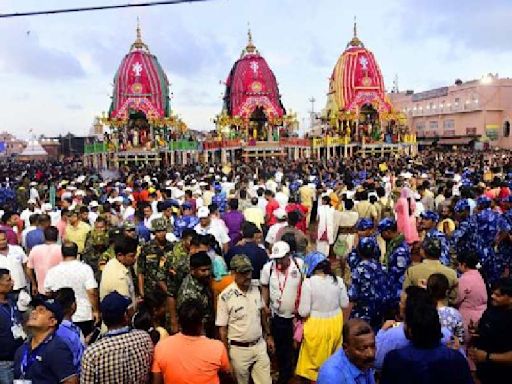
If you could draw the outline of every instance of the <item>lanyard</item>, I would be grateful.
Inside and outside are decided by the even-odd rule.
[[[278,287],[280,292],[280,296],[278,300],[276,301],[279,303],[278,310],[280,309],[282,301],[282,298],[287,281],[289,273],[290,267],[292,266],[290,266],[287,268],[284,281],[282,285],[279,277],[280,273],[278,269],[277,268],[276,264],[274,264],[274,268],[276,273],[277,283],[278,281]]]
[[[46,339],[33,350],[30,350],[30,346],[31,340],[27,341],[23,346],[23,356],[22,356],[20,369],[22,376],[23,379],[30,368],[36,361],[40,360],[40,355],[42,354],[53,337],[53,334],[50,334]]]

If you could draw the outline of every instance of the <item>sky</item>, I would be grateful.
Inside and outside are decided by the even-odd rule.
[[[299,121],[306,128],[311,104],[308,100],[314,96],[316,112],[325,105],[328,79],[337,60],[352,37],[353,19],[357,17],[358,35],[379,62],[387,90],[391,89],[396,75],[400,90],[412,89],[417,92],[451,84],[458,78],[464,81],[480,78],[486,73],[497,73],[502,77],[512,77],[512,22],[512,0],[488,0],[483,8],[481,0],[367,0],[363,2],[339,0],[212,0],[208,2],[142,8],[0,19],[0,129],[26,139],[32,134],[51,136],[69,133],[87,135],[95,117],[109,109],[114,74],[135,38],[136,19],[140,17],[143,39],[164,69],[171,84],[171,107],[192,129],[209,130],[214,128],[212,120],[222,107],[223,82],[247,42],[247,29],[250,24],[255,45],[276,74],[284,106],[298,113]],[[144,2],[125,0],[1,0],[0,13],[5,13],[98,5]]]

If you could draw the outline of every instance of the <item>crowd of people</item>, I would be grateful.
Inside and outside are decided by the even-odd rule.
[[[81,162],[25,164],[5,161],[0,173],[0,384],[7,383],[199,383],[358,383],[501,383],[512,377],[512,165],[508,152],[471,153],[426,150],[414,158],[402,157],[283,161],[272,159],[226,165],[192,164],[172,167],[136,166],[104,171],[82,167]]]

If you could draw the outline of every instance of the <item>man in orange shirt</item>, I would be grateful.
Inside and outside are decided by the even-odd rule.
[[[230,373],[231,369],[226,348],[221,341],[210,339],[203,335],[203,316],[201,303],[196,300],[192,299],[184,302],[179,308],[178,317],[181,332],[165,339],[158,343],[155,350],[152,368],[153,378],[152,384],[175,383],[214,384],[220,384],[219,372]]]

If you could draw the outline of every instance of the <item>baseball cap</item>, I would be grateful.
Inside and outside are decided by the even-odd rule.
[[[166,231],[167,229],[167,224],[165,219],[163,218],[156,218],[151,221],[151,227],[153,231]]]
[[[454,211],[458,213],[471,209],[469,203],[467,199],[462,199],[458,201],[457,202],[454,207]]]
[[[488,207],[491,205],[491,199],[488,197],[484,195],[477,198],[477,205],[481,206]]]
[[[372,229],[374,226],[373,220],[369,218],[363,218],[359,220],[359,221],[356,225],[356,229],[361,231],[364,230]]]
[[[114,318],[121,317],[132,303],[130,298],[122,295],[115,290],[104,297],[100,304],[100,309],[103,317]]]
[[[381,232],[395,228],[396,224],[395,220],[391,218],[388,217],[381,220],[378,225],[378,231]]]
[[[325,255],[323,253],[316,251],[310,253],[305,257],[304,262],[306,269],[306,277],[310,277],[317,266],[326,259]]]
[[[34,308],[38,306],[44,306],[48,310],[53,313],[56,319],[58,324],[60,324],[64,317],[62,306],[54,299],[49,298],[43,295],[36,295],[32,300],[30,305]]]
[[[290,253],[290,248],[289,244],[283,241],[277,241],[272,247],[271,253],[269,256],[270,259],[279,259],[284,257]]]
[[[421,213],[420,216],[422,219],[431,220],[434,222],[438,222],[439,220],[439,216],[436,212],[430,211],[425,211]]]
[[[203,206],[198,209],[197,216],[199,219],[204,218],[205,218],[209,217],[210,213],[210,209],[209,211],[208,207]]]
[[[237,254],[231,259],[230,264],[230,269],[234,271],[235,272],[244,273],[248,272],[253,271],[253,267],[249,258],[245,255],[241,254]]]

